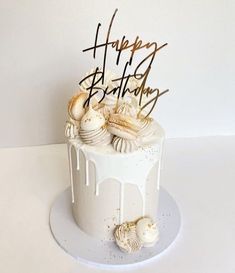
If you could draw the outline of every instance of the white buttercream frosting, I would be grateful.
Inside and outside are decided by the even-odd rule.
[[[97,111],[93,110],[91,106],[86,113],[82,118],[81,120],[80,127],[81,129],[87,131],[100,129],[105,123],[105,119],[103,115]]]
[[[79,137],[79,123],[74,123],[76,122],[71,119],[68,121],[66,121],[65,130],[65,136],[72,139]]]
[[[159,231],[157,227],[157,224],[152,221],[153,220],[147,217],[144,217],[137,221],[136,226],[136,232],[138,237],[142,243],[144,247],[150,247],[154,245],[159,239]]]
[[[114,135],[112,142],[113,147],[117,152],[124,153],[128,153],[136,151],[138,148],[138,142],[135,140],[126,139],[115,136]]]

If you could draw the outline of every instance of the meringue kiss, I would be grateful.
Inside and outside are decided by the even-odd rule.
[[[82,118],[81,121],[80,126],[82,130],[90,131],[91,130],[95,130],[101,128],[105,123],[105,119],[103,115],[97,111],[96,111],[91,107],[90,106],[88,110]]]

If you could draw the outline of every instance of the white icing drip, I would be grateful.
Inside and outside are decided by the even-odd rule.
[[[97,186],[105,180],[110,178],[115,179],[122,183],[136,184],[138,187],[143,185],[144,181],[146,181],[148,173],[154,165],[159,159],[159,145],[150,147],[147,147],[140,151],[137,151],[135,155],[135,159],[133,162],[133,154],[125,154],[122,161],[120,158],[121,154],[106,154],[105,161],[103,154],[91,151],[93,149],[86,149],[81,148],[84,154],[86,159],[91,161],[95,164],[96,170],[96,180]],[[131,169],[133,172],[128,171]],[[141,166],[141,168],[138,167]]]
[[[115,178],[120,184],[120,195],[119,200],[120,208],[119,223],[122,223],[123,221],[123,209],[124,191],[124,186],[125,182],[122,181],[116,178]],[[141,195],[142,201],[142,216],[146,215],[145,214],[145,198],[145,181],[143,184],[139,185],[137,185],[137,187]],[[89,186],[89,159],[88,161],[85,154],[83,150],[82,153],[85,158],[85,175],[86,185]],[[95,195],[98,196],[99,194],[99,187],[102,182],[104,182],[104,180],[98,182],[97,177],[97,169],[96,171],[95,192]],[[77,150],[77,158],[79,158],[79,150]],[[133,182],[129,184],[137,184]],[[94,161],[90,161],[94,164],[95,166]],[[112,178],[114,177],[110,177],[108,178]]]
[[[71,155],[71,151],[73,147],[73,146],[70,142],[68,145],[68,151],[69,165],[70,173],[70,177],[71,191],[72,203],[74,203],[74,186],[73,175],[72,160]]]
[[[68,144],[69,145],[70,145],[74,146],[75,152],[76,150],[77,158],[77,165],[76,167],[78,171],[79,169],[79,160],[78,151],[80,150],[80,146],[81,147],[84,145],[79,138],[75,139],[71,139],[70,137]],[[69,153],[71,153],[70,151]],[[70,157],[70,154],[69,155]]]
[[[99,184],[98,184],[96,179],[95,188],[95,195],[98,196],[99,194]]]
[[[79,159],[78,161],[79,157],[77,157],[77,166],[76,167],[78,172],[79,168]]]

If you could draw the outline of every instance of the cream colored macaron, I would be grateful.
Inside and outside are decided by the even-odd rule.
[[[110,115],[108,123],[108,129],[111,134],[118,136],[122,138],[129,139],[133,140],[137,138],[139,129],[140,129],[140,125],[138,121],[136,119],[129,116],[124,115],[120,114],[114,114]]]
[[[75,120],[79,121],[85,113],[84,104],[88,97],[88,94],[83,92],[81,92],[76,95],[72,97],[68,104],[68,112],[70,117]]]

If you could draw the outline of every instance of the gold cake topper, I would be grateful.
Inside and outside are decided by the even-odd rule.
[[[79,82],[80,86],[85,81],[89,79],[91,84],[86,88],[88,92],[88,97],[84,104],[84,107],[89,106],[91,100],[95,95],[99,94],[100,98],[99,103],[103,101],[106,96],[111,95],[116,96],[117,100],[122,99],[128,92],[138,98],[138,103],[140,110],[139,115],[145,108],[145,117],[149,116],[153,110],[160,96],[161,96],[169,91],[168,89],[161,91],[157,88],[151,88],[146,86],[148,77],[150,73],[152,65],[158,51],[165,47],[167,43],[158,46],[157,42],[148,42],[144,43],[138,35],[131,43],[124,35],[121,39],[111,40],[110,37],[112,27],[114,19],[118,10],[116,9],[111,19],[108,29],[105,41],[102,43],[98,43],[98,39],[101,25],[102,24],[98,23],[95,37],[94,45],[83,50],[83,52],[92,51],[94,60],[96,58],[97,50],[103,49],[103,63],[101,69],[98,67]],[[121,66],[122,56],[125,54],[129,53],[128,60],[124,62],[123,70],[121,76],[112,80],[114,82],[119,84],[110,90],[108,86],[104,88],[97,87],[98,83],[104,84],[106,69],[107,57],[108,49],[112,49],[117,53],[116,62],[116,66]],[[135,67],[133,73],[127,73],[128,68],[132,67],[134,57],[136,57],[136,53],[142,49],[146,49],[148,52],[147,56],[140,60]],[[131,78],[140,81],[140,85],[131,91],[127,86]],[[145,96],[144,104],[143,101],[143,96]]]

